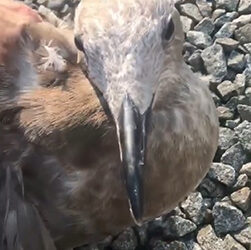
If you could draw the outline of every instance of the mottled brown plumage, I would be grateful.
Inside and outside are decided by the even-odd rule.
[[[33,41],[44,40],[33,52],[31,58],[39,78],[36,82],[27,82],[27,87],[20,86],[11,68],[0,68],[1,83],[0,88],[0,109],[1,125],[0,144],[2,162],[12,167],[14,163],[23,175],[24,195],[17,194],[38,212],[43,225],[58,249],[69,249],[83,244],[100,241],[111,234],[115,234],[134,223],[128,204],[127,195],[123,182],[116,128],[111,114],[104,110],[92,86],[96,83],[93,79],[91,85],[74,62],[76,58],[76,50],[61,30],[45,24],[41,24],[29,30]],[[183,61],[181,53],[183,36],[178,14],[174,11],[173,18],[176,27],[174,39],[167,51],[165,69],[159,78],[151,113],[148,134],[146,161],[144,169],[144,209],[143,220],[146,221],[170,211],[190,192],[195,188],[206,174],[215,153],[218,136],[218,123],[214,105],[207,88],[192,72]],[[102,6],[96,1],[83,1],[93,17],[98,20]],[[43,45],[61,48],[55,52],[58,58],[45,68],[43,58],[48,57],[48,50]],[[109,25],[104,24],[103,29],[109,29]],[[25,250],[35,250],[30,245]],[[101,12],[104,18],[110,14]],[[22,70],[21,66],[17,64],[17,70]],[[52,245],[45,249],[54,249]],[[79,20],[84,20],[80,13]],[[41,243],[47,240],[42,237]],[[113,6],[116,10],[116,0]],[[49,44],[52,38],[54,44]],[[46,33],[54,29],[53,33]]]

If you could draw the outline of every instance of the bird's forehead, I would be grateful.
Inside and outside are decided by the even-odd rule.
[[[167,16],[173,11],[174,7],[174,0],[83,0],[80,5],[77,11],[76,20],[77,28],[76,32],[92,36],[102,35],[105,32],[109,31],[113,27],[124,29],[119,32],[125,32],[130,29],[139,25],[149,27],[149,23],[159,22],[163,17]]]

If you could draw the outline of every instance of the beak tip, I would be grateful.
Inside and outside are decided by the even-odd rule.
[[[141,226],[143,223],[143,210],[142,205],[139,207],[135,208],[135,207],[133,208],[130,202],[130,210],[132,217],[134,221],[137,226]]]
[[[137,183],[135,187],[134,185],[133,191],[132,189],[128,190],[128,197],[130,209],[131,214],[134,221],[136,225],[141,225],[143,220],[144,207],[143,194],[142,185],[141,181],[139,182],[134,182]]]

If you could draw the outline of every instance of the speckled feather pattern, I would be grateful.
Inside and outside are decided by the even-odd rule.
[[[76,19],[75,33],[82,35],[86,58],[88,62],[88,73],[89,77],[103,93],[108,101],[110,108],[116,119],[125,93],[129,94],[139,108],[143,114],[152,101],[152,93],[156,92],[158,78],[164,69],[165,52],[163,48],[162,33],[169,16],[174,10],[173,3],[169,1],[113,1],[111,4],[106,1],[101,2],[95,1],[83,1],[83,8],[79,8],[77,12]],[[113,49],[116,48],[116,53]]]

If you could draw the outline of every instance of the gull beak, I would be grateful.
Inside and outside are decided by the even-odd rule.
[[[121,104],[119,114],[115,120],[120,150],[120,155],[122,164],[125,183],[130,207],[131,214],[136,224],[139,225],[142,223],[144,210],[143,178],[145,161],[147,137],[147,126],[152,104],[150,104],[146,111],[142,114],[130,95],[126,93]],[[78,56],[77,63],[81,62],[81,55],[84,50],[80,35],[75,35],[75,44],[79,51]]]
[[[144,211],[143,177],[143,174],[145,162],[146,147],[147,131],[147,122],[150,112],[151,108],[150,106],[144,114],[140,114],[139,110],[131,98],[130,95],[126,94],[122,103],[117,123],[117,130],[119,141],[121,158],[128,197],[130,208],[131,213],[134,220],[136,224],[140,225],[142,223],[142,219]]]

